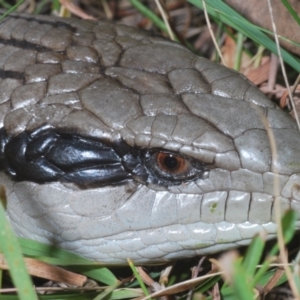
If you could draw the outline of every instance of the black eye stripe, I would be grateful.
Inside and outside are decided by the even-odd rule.
[[[0,170],[3,169],[16,180],[23,181],[30,181],[41,183],[58,181],[75,183],[82,188],[86,188],[110,185],[122,184],[130,180],[134,180],[144,184],[150,183],[164,186],[177,185],[201,177],[206,170],[205,165],[191,158],[183,157],[178,154],[159,149],[141,149],[129,147],[126,143],[120,140],[110,144],[73,134],[59,132],[51,128],[40,128],[33,132],[24,132],[14,137],[8,137],[2,127],[0,131]],[[156,163],[158,153],[163,153],[162,162]]]
[[[44,131],[39,130],[31,133],[24,132],[15,137],[9,139],[2,128],[0,138],[3,145],[0,155],[0,165],[11,175],[17,180],[26,180],[40,183],[56,181],[61,181],[72,182],[84,187],[98,186],[122,182],[127,179],[131,178],[131,174],[125,171],[120,158],[112,147],[106,145],[98,141],[70,134],[61,134],[52,129]]]

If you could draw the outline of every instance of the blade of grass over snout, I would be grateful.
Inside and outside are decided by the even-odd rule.
[[[239,261],[238,261],[234,263],[234,270],[233,279],[232,277],[233,282],[232,286],[233,286],[234,295],[240,300],[246,300],[255,299],[255,295],[252,286],[249,282],[249,277],[245,268],[241,265]]]
[[[9,268],[11,277],[14,284],[18,291],[19,299],[22,300],[33,300],[38,298],[33,288],[33,285],[30,277],[27,271],[22,255],[21,249],[10,225],[7,219],[3,203],[6,203],[5,190],[3,186],[0,189],[0,250],[4,255],[7,264]]]
[[[265,245],[265,237],[261,234],[257,234],[253,239],[247,250],[245,257],[243,259],[239,256],[235,256],[225,254],[223,258],[221,259],[222,263],[221,262],[222,269],[225,273],[226,282],[221,289],[221,295],[226,299],[232,299],[230,298],[242,300],[254,299],[255,293],[255,284],[253,280],[253,276],[257,271],[257,266],[261,258]]]
[[[68,266],[68,269],[79,273],[101,282],[108,285],[113,285],[119,282],[112,272],[108,268],[104,267],[99,263],[86,259],[62,249],[34,241],[22,238],[19,238],[20,246],[21,244],[23,254],[30,257],[46,262],[50,264],[62,266]]]
[[[226,282],[220,290],[222,297],[227,300],[235,299],[243,300],[254,299],[255,291],[255,287],[265,287],[268,282],[272,279],[276,272],[277,268],[270,269],[271,265],[279,251],[277,242],[268,252],[268,255],[260,266],[258,265],[263,255],[266,244],[265,242],[265,238],[262,234],[258,234],[253,239],[247,250],[244,258],[238,257],[232,260],[227,261],[227,264],[234,266],[226,271]],[[295,232],[295,225],[297,218],[297,213],[291,210],[285,213],[281,219],[284,239],[285,244],[289,243]],[[283,273],[276,283],[276,286],[287,281],[287,277],[285,273]],[[212,298],[208,296],[207,300],[212,300]]]
[[[248,21],[229,6],[220,0],[206,0],[206,6],[209,14],[213,17],[230,26],[240,32],[254,41],[260,45],[262,45],[273,53],[277,54],[277,50],[276,43],[267,35],[262,31],[266,31],[253,24]],[[293,68],[299,72],[300,72],[300,61],[296,57],[289,53],[285,50],[281,48],[283,60]],[[202,1],[196,0],[187,0],[191,3],[199,8],[203,9]],[[271,32],[268,33],[272,34]]]
[[[240,299],[254,299],[255,294],[254,290],[256,283],[253,279],[255,274],[257,271],[257,266],[262,256],[265,245],[265,238],[262,234],[258,234],[253,238],[251,243],[248,248],[245,256],[243,260],[238,260],[234,262],[234,271],[232,275],[232,285],[234,294]]]
[[[227,300],[239,300],[239,299],[236,294],[236,293],[232,288],[232,286],[224,285],[221,289],[221,291],[222,299]],[[273,277],[276,272],[276,271],[275,267],[274,269],[266,271],[257,284],[257,286],[264,287],[270,279],[271,278]],[[287,280],[286,276],[283,275],[277,283],[276,286],[277,286],[287,281]],[[207,297],[206,300],[214,300],[210,297]],[[245,285],[250,285],[246,282],[244,282]],[[251,300],[257,298],[250,298]]]
[[[251,278],[253,278],[262,255],[265,245],[265,236],[258,234],[253,238],[251,243],[247,249],[247,251],[245,256],[242,262],[242,265],[247,275]]]
[[[296,226],[297,214],[295,211],[289,210],[283,215],[282,220],[282,229],[283,233],[284,241],[285,244],[289,243],[292,238],[294,235]],[[271,259],[267,258],[263,263],[259,270],[257,272],[254,277],[254,282],[256,285],[269,267],[271,263]],[[269,252],[269,258],[273,257],[278,254],[279,248],[277,243],[276,243]]]
[[[282,227],[284,242],[286,244],[290,242],[294,235],[296,230],[294,229],[296,228],[297,214],[296,212],[292,210],[288,210],[282,217],[281,219]],[[270,255],[274,255],[277,254],[278,250],[278,245],[276,244],[272,249],[270,252]]]

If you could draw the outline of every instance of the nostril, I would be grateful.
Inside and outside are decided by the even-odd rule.
[[[292,195],[293,199],[300,201],[300,184],[294,184],[292,188]]]
[[[281,191],[281,196],[287,199],[291,199],[291,198],[297,201],[300,201],[300,174],[292,174],[284,184]],[[284,176],[281,178],[284,179]]]

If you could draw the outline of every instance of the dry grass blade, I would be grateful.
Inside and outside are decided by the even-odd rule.
[[[24,258],[25,264],[30,275],[58,282],[62,282],[70,284],[76,286],[83,286],[87,279],[87,277],[83,275],[78,274],[71,272],[59,267],[55,266],[49,264],[35,259],[29,258]],[[4,255],[0,254],[0,269],[8,270],[9,268],[4,258]]]
[[[186,291],[193,288],[206,279],[214,277],[223,274],[223,272],[214,272],[210,271],[206,275],[199,277],[191,279],[175,284],[164,289],[160,291],[153,293],[152,294],[148,296],[143,298],[143,300],[146,300],[152,298],[165,296],[172,295],[182,292]]]
[[[270,59],[271,58],[267,57],[266,58],[259,67],[250,70],[246,75],[248,79],[256,85],[259,85],[267,81],[269,75],[270,69]]]
[[[167,14],[165,10],[163,9],[162,5],[159,0],[155,0],[157,6],[160,12],[166,26],[169,36],[171,40],[175,41],[175,36],[172,30],[168,20],[169,19]]]
[[[209,29],[210,34],[216,49],[221,60],[224,66],[226,66],[226,63],[222,55],[221,51],[217,42],[215,38],[215,36],[211,27],[211,25],[207,11],[206,4],[205,0],[202,0],[204,11],[206,22]]]
[[[159,297],[177,294],[178,293],[189,290],[193,288],[206,279],[222,274],[222,272],[215,272],[211,271],[208,275],[191,279],[174,285],[166,288],[160,286],[156,281],[152,279],[147,275],[147,279],[142,278],[144,282],[147,281],[150,286],[157,285],[161,290],[157,289],[157,291],[151,295],[142,299],[148,299],[154,297]],[[253,71],[252,75],[257,84],[259,84],[266,81],[268,77],[268,71],[270,68],[269,62],[267,62],[266,65],[262,65],[260,69],[257,70],[257,72]],[[271,278],[263,291],[265,294],[274,285],[281,276],[283,271],[280,268],[275,275]],[[128,1],[109,1],[101,0],[102,5],[107,8],[105,10],[111,12],[111,16],[113,15],[112,11],[114,11],[114,3],[117,6]],[[225,297],[220,284],[220,292],[216,285],[213,289],[213,299],[233,299],[225,295]],[[62,4],[66,4],[70,10],[72,10],[75,15],[81,16],[85,18],[81,11],[77,12],[64,0],[60,0]],[[166,26],[168,26],[168,22],[166,20],[168,19],[168,15],[173,15],[161,8],[161,14],[165,21]],[[167,284],[168,276],[165,276],[164,279],[159,281],[160,283]],[[213,34],[212,33],[212,38],[216,45],[216,49],[221,52],[218,46]],[[207,15],[207,11],[205,10],[208,25],[211,31],[211,25],[209,19]],[[176,276],[181,280],[179,272],[175,268],[174,273],[177,272]],[[64,289],[59,288],[53,288],[52,291],[60,291]],[[204,291],[207,291],[204,293],[210,293],[211,287]],[[120,15],[115,15],[115,18],[119,20]],[[206,1],[208,8],[209,8],[210,1]],[[64,296],[65,299],[71,299],[72,296],[67,297]],[[276,154],[276,149],[275,145],[272,145],[272,150],[274,146],[275,152]],[[64,281],[57,278],[52,280]],[[82,291],[87,291],[88,289],[83,288]],[[109,7],[109,3],[113,3],[113,5]],[[72,290],[70,289],[65,289],[66,290],[65,292]],[[203,0],[203,5],[206,6],[205,2]],[[159,0],[156,0],[158,4],[160,4]],[[143,3],[147,3],[147,1],[143,1]],[[192,293],[190,293],[190,297],[192,297]],[[177,32],[174,28],[174,32],[177,33]],[[148,3],[152,3],[149,0]],[[221,54],[220,52],[220,57],[222,58]],[[136,292],[139,289],[135,289]],[[266,129],[268,126],[266,124]],[[140,291],[141,295],[143,293]],[[272,140],[272,137],[269,138]],[[171,24],[173,25],[173,21]],[[141,270],[139,273],[141,274]],[[106,291],[109,292],[110,290]]]
[[[294,104],[291,91],[289,88],[289,85],[285,68],[285,65],[284,67],[282,56],[280,48],[279,41],[276,29],[276,25],[274,21],[274,17],[273,15],[271,2],[272,1],[268,0],[268,5],[271,19],[274,35],[274,36],[276,43],[278,54],[280,62],[281,68],[285,82],[286,86],[287,87],[291,103],[294,111],[296,112],[295,104]],[[300,122],[297,113],[295,113],[295,118],[299,129],[300,131]]]
[[[284,270],[283,268],[278,268],[276,271],[276,273],[274,275],[265,286],[263,289],[263,293],[266,294],[270,292],[276,285],[279,280],[283,275],[285,271]]]
[[[76,5],[67,0],[59,0],[59,1],[64,8],[68,11],[77,16],[83,19],[88,19],[95,20],[95,18],[87,14],[81,9]]]
[[[280,255],[281,259],[285,266],[284,267],[289,283],[295,297],[295,298],[299,299],[300,297],[299,291],[295,282],[292,275],[290,268],[287,267],[288,263],[288,258],[285,247],[284,243],[284,239],[280,220],[281,218],[281,214],[279,198],[280,194],[279,187],[279,179],[277,175],[273,178],[278,182],[274,182],[274,186],[276,190],[274,195],[278,195],[275,200],[275,215],[277,226],[278,226],[277,231],[278,242],[280,250]],[[293,101],[291,92],[289,88],[289,85],[280,49],[279,42],[276,30],[276,25],[274,21],[274,17],[273,15],[271,2],[272,1],[268,0],[268,5],[272,24],[278,53],[283,74],[286,86],[288,88],[290,100],[291,100],[292,106],[295,112],[295,118],[298,125],[300,131],[300,125],[298,115],[297,116],[295,105]],[[276,145],[274,137],[272,132],[270,129],[268,124],[265,124],[268,134],[270,141],[273,161],[277,161]],[[278,171],[275,170],[275,173],[278,173]]]

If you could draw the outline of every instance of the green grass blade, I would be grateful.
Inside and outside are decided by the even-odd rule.
[[[54,11],[59,11],[61,7],[61,2],[60,4],[59,0],[52,0],[51,3],[51,10]]]
[[[112,272],[100,263],[86,259],[62,249],[58,248],[45,244],[23,238],[19,238],[20,246],[21,244],[23,254],[40,260],[54,265],[65,266],[72,266],[67,269],[86,275],[91,278],[101,282],[108,285],[112,285],[117,283],[118,281]]]
[[[128,260],[129,266],[133,272],[140,286],[143,291],[145,296],[149,296],[148,290],[147,289],[141,277],[132,261],[129,258]],[[148,299],[151,300],[151,299],[152,298]]]
[[[23,238],[19,238],[19,242],[22,248],[23,254],[32,257],[46,257],[53,258],[61,260],[62,265],[70,265],[74,264],[83,265],[90,265],[101,264],[81,257],[80,256],[59,248],[42,243],[36,241]]]
[[[220,280],[221,276],[215,276],[213,277],[212,277],[207,280],[199,285],[195,290],[196,292],[203,293],[209,290],[210,289]]]
[[[293,210],[288,210],[283,216],[281,220],[282,224],[282,228],[284,239],[284,241],[286,244],[290,242],[294,235],[296,230],[297,212]]]
[[[143,15],[152,21],[158,28],[164,32],[167,32],[167,28],[165,24],[162,19],[160,19],[157,15],[144,5],[141,1],[137,0],[130,0],[130,3]]]
[[[300,27],[300,19],[297,13],[289,3],[287,0],[282,0],[282,2],[289,12],[290,14],[298,24]]]
[[[57,293],[51,294],[39,295],[39,300],[93,300],[100,295],[99,292],[87,292],[83,293],[79,291],[75,293],[75,292],[64,291],[64,292]],[[144,294],[141,289],[134,289],[120,288],[122,289],[117,289],[111,292],[108,297],[104,298],[107,300],[113,300],[130,299],[141,298],[145,295]],[[14,295],[1,295],[0,298],[2,300],[20,300],[18,296]]]
[[[43,9],[49,2],[48,0],[40,0],[42,1],[38,2],[36,7],[33,13],[33,14],[37,15],[41,13]]]
[[[108,287],[102,292],[97,296],[93,299],[96,300],[102,300],[106,298],[106,297],[112,293],[112,291],[116,289],[120,284],[119,282],[116,283]]]
[[[234,264],[234,269],[232,287],[233,287],[234,295],[240,300],[247,300],[254,299],[254,291],[252,287],[252,285],[249,281],[249,277],[246,271],[243,267],[240,261],[236,261]]]
[[[282,231],[285,245],[286,244],[290,242],[290,241],[293,237],[295,233],[296,223],[297,218],[297,214],[295,211],[291,210],[288,210],[282,217],[281,221]],[[273,256],[277,254],[279,250],[278,244],[277,244],[271,249],[270,254],[270,256]]]
[[[283,216],[281,220],[282,224],[282,230],[285,244],[286,243],[287,243],[291,240],[294,235],[296,226],[295,226],[297,218],[297,213],[292,210],[288,210]],[[277,242],[272,248],[269,253],[269,257],[264,261],[261,267],[254,276],[253,281],[254,284],[257,284],[269,267],[272,261],[272,257],[273,257],[278,254],[279,248]]]
[[[4,19],[4,18],[12,12],[16,10],[18,7],[19,6],[25,1],[21,0],[19,1],[13,6],[9,7],[7,11],[2,15],[1,14],[0,20]]]
[[[221,290],[222,299],[230,300],[232,299],[239,300],[234,292],[232,288],[232,286],[223,286]],[[272,269],[265,272],[261,277],[257,284],[257,285],[262,287],[265,286],[274,275],[276,271],[276,269]],[[283,275],[276,284],[276,286],[277,286],[285,282],[286,282],[287,279],[284,273]],[[208,300],[212,300],[211,296],[206,299]]]
[[[4,255],[6,262],[8,265],[13,283],[18,290],[19,300],[33,300],[38,298],[33,288],[33,285],[30,277],[27,271],[22,255],[21,249],[6,216],[6,213],[2,204],[7,201],[3,198],[5,194],[2,190],[0,193],[1,200],[0,198],[0,250]],[[5,190],[3,187],[1,189]],[[3,296],[0,297],[2,299]]]
[[[234,70],[239,71],[241,67],[242,56],[243,52],[243,43],[244,37],[242,33],[238,33],[237,37],[237,41],[236,46],[237,44],[236,51],[236,55],[235,59]]]
[[[120,289],[116,290],[111,293],[110,299],[122,299],[137,298],[141,298],[145,295],[144,294],[142,290],[143,289],[133,289],[123,288],[125,289]]]
[[[98,266],[99,267],[93,266],[95,267],[89,266],[74,266],[76,267],[71,266],[73,267],[68,267],[68,269],[73,271],[84,275],[90,278],[98,281],[103,283],[107,285],[111,285],[115,284],[119,282],[118,280],[111,271],[107,268]]]
[[[246,254],[242,263],[242,265],[247,275],[252,278],[254,275],[256,271],[257,266],[260,260],[265,246],[265,242],[264,238],[260,235],[258,234],[253,238],[251,243],[248,248]]]

